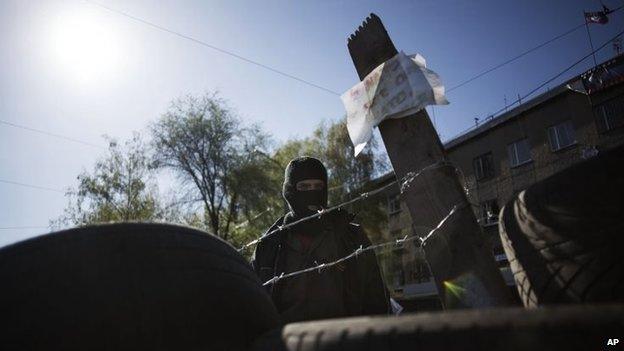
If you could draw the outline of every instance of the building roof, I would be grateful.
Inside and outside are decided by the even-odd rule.
[[[479,126],[444,143],[444,148],[448,150],[457,146],[487,131],[512,119],[533,108],[554,98],[563,93],[571,90],[567,82],[538,96],[496,117],[492,116],[486,122],[479,125]]]
[[[495,117],[491,116],[487,121],[459,135],[444,143],[444,148],[448,150],[458,146],[484,133],[521,115],[525,112],[551,100],[558,96],[567,92],[584,93],[592,93],[616,84],[624,83],[624,68],[618,69],[614,66],[621,66],[624,61],[624,54],[620,54],[570,79],[554,88],[531,99]],[[391,171],[383,175],[372,180],[374,183],[385,184],[395,180],[394,171]],[[600,89],[596,89],[595,83],[591,82],[592,75],[599,74],[604,74],[605,71],[612,76],[606,77],[599,77]]]
[[[620,83],[624,81],[623,76],[614,66],[624,62],[624,53],[602,63],[574,77],[552,89],[529,100],[510,110],[495,117],[491,116],[486,122],[460,135],[455,137],[444,143],[445,150],[448,150],[458,146],[469,140],[518,116],[527,111],[553,99],[554,98],[566,92],[573,92],[582,93],[575,88],[580,86],[583,93],[591,93],[600,90],[591,83],[591,77],[596,74],[609,75],[609,77],[600,77],[596,80],[600,81],[600,88],[603,89],[609,86]]]

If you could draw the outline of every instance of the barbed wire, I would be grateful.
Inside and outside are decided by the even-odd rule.
[[[422,237],[415,234],[411,235],[412,236],[407,235],[402,238],[374,245],[372,244],[366,247],[361,246],[357,249],[348,255],[334,261],[327,263],[316,264],[316,266],[288,273],[282,273],[279,275],[274,277],[263,283],[263,286],[274,284],[281,280],[300,275],[311,272],[316,271],[320,274],[323,270],[339,264],[358,256],[366,252],[393,247],[399,247],[406,242],[417,240],[420,240],[420,247],[445,224],[448,219],[455,214],[460,207],[464,207],[468,204],[464,203],[463,205],[455,205],[450,211],[438,224],[435,228],[428,232],[426,236]]]
[[[373,196],[382,192],[397,184],[397,179],[381,187],[374,190],[362,193],[354,198],[335,206],[320,210],[316,213],[300,219],[288,224],[280,225],[275,229],[244,245],[237,250],[240,252],[257,244],[271,236],[302,223],[310,220],[322,217],[322,216]],[[446,160],[441,160],[425,167],[417,172],[408,172],[401,180],[399,188],[402,194],[406,190],[407,190],[412,182],[426,171],[437,168],[444,167],[452,167],[456,169],[458,168]]]
[[[269,206],[263,211],[257,214],[253,217],[242,222],[234,227],[234,229],[239,229],[248,225],[255,220],[259,218],[273,209]]]
[[[430,165],[425,167],[417,172],[408,172],[404,178],[406,180],[401,183],[400,192],[403,193],[410,187],[412,182],[417,178],[424,172],[432,168],[432,167],[447,166],[454,168],[458,173],[458,167],[454,166],[450,161],[443,160]]]
[[[246,244],[238,250],[239,252],[252,246],[256,245],[262,241],[275,234],[307,221],[318,218],[349,205],[360,201],[371,196],[373,196],[389,188],[398,182],[394,181],[393,182],[374,190],[360,194],[359,196],[335,206],[320,210],[314,214],[300,219],[288,224],[280,225],[275,229]]]

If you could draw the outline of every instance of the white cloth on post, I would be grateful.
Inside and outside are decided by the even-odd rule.
[[[347,126],[350,138],[355,148],[355,157],[360,153],[372,136],[373,128],[386,119],[406,117],[424,108],[428,105],[436,104],[440,105],[448,104],[444,92],[444,88],[438,75],[431,70],[427,69],[425,59],[419,55],[408,56],[401,52],[377,67],[360,82],[341,96],[342,101],[347,113]]]

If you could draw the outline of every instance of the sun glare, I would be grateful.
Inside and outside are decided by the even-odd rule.
[[[110,26],[106,26],[101,19],[88,12],[77,12],[62,15],[57,17],[55,22],[53,22],[49,32],[50,51],[54,59],[66,75],[82,82],[91,82],[101,80],[119,68],[121,53],[119,42],[120,38]]]

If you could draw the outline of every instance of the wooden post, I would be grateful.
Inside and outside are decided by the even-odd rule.
[[[457,205],[457,212],[433,235],[423,245],[425,256],[435,280],[444,308],[467,308],[508,305],[513,303],[510,293],[495,262],[490,247],[486,244],[480,227],[470,206],[455,169],[451,167],[435,167],[427,170],[410,184],[409,189],[402,194],[411,215],[414,233],[425,234],[432,229]],[[410,172],[414,172],[447,159],[444,149],[425,109],[405,118],[387,120],[378,125],[397,179],[401,180]],[[398,53],[378,16],[371,14],[348,40],[348,48],[360,79],[364,79],[373,69]]]

